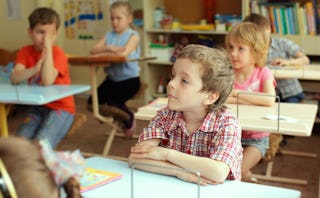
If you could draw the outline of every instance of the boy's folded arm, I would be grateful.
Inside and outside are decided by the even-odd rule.
[[[48,49],[47,50],[47,54],[44,59],[43,65],[41,69],[41,75],[42,85],[44,85],[45,86],[54,84],[55,81],[58,75],[58,70],[55,68],[53,59],[52,48]]]
[[[305,65],[310,64],[310,60],[308,56],[307,56],[302,52],[298,51],[296,54],[294,59],[293,60],[294,62],[292,63],[296,64],[300,64]]]
[[[178,177],[183,177],[181,174],[184,175],[181,171],[173,170],[159,170],[159,165],[167,167],[173,167],[171,166],[182,168],[184,173],[186,169],[189,175],[192,171],[194,173],[199,172],[201,176],[212,182],[219,183],[223,182],[229,174],[230,170],[229,166],[226,163],[205,157],[195,156],[177,151],[173,149],[161,148],[157,148],[159,139],[154,139],[150,140],[144,141],[133,147],[132,146],[132,151],[129,157],[129,165],[136,163],[146,162],[157,166],[156,167],[142,166],[138,165],[138,169],[158,173],[169,175],[174,175]]]
[[[27,69],[26,69],[24,65],[18,63],[18,64],[15,65],[13,70],[10,76],[10,80],[12,84],[17,84],[23,81],[28,79],[33,76],[33,75],[37,73],[37,69],[35,67]]]
[[[206,178],[211,181],[218,183],[220,183],[224,181],[227,177],[230,171],[230,169],[228,165],[224,162],[216,160],[206,157],[201,157],[188,154],[180,152],[175,150],[171,150],[168,155],[167,160],[172,163],[187,170],[194,172],[199,172],[201,176]]]
[[[157,160],[147,159],[143,159],[133,158],[134,154],[130,154],[129,159],[129,165],[130,167],[134,166],[134,168],[150,172],[167,175],[173,176],[177,176],[177,171],[181,168],[169,162]]]

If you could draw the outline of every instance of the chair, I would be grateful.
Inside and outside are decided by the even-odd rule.
[[[72,124],[70,128],[67,133],[66,138],[68,138],[75,134],[78,129],[87,121],[87,116],[85,114],[81,113],[76,113],[74,117],[73,123]]]
[[[272,171],[274,159],[277,154],[285,155],[289,155],[303,157],[307,157],[316,158],[317,156],[316,154],[300,152],[291,151],[287,151],[283,149],[279,146],[281,141],[282,141],[282,135],[280,134],[275,134],[271,133],[269,137],[269,148],[266,153],[263,159],[265,161],[267,161],[267,165],[266,172],[264,175],[258,174],[252,174],[252,177],[258,179],[268,181],[296,184],[305,185],[307,184],[307,180],[289,178],[276,176],[272,176]]]
[[[107,124],[111,126],[111,130],[106,132],[107,137],[101,156],[105,156],[109,155],[110,150],[115,136],[120,137],[125,137],[124,133],[123,135],[122,122],[123,120],[129,118],[128,114],[122,110],[116,107],[112,106],[113,107],[104,105],[100,108],[99,106],[99,113],[104,116],[109,117],[110,117],[114,120],[111,122],[107,122],[109,123]],[[147,84],[143,82],[141,82],[141,84],[140,88],[136,94],[132,97],[132,99],[136,99],[142,95],[144,94],[146,87],[147,89]],[[107,156],[109,157],[120,160],[126,161],[127,159],[128,158],[124,158],[115,156]],[[95,156],[98,154],[83,152],[81,153],[85,156]],[[138,135],[133,135],[132,138],[138,138]],[[87,108],[90,110],[91,109],[92,111],[92,107]]]

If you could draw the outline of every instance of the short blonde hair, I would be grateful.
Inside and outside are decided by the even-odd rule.
[[[208,111],[215,111],[226,107],[222,104],[224,104],[228,96],[233,89],[234,75],[231,63],[226,51],[222,49],[211,48],[201,45],[190,44],[184,47],[177,57],[177,59],[186,58],[190,60],[195,63],[199,63],[203,66],[200,71],[203,84],[201,91],[204,92],[209,92],[218,93],[219,97],[217,101],[213,104],[208,107]]]
[[[229,52],[229,49],[231,40],[235,40],[234,41],[248,46],[251,47],[255,61],[255,65],[259,67],[261,67],[265,66],[266,62],[267,54],[268,53],[269,41],[267,33],[262,29],[259,28],[256,24],[249,22],[242,22],[231,29],[231,31],[227,34],[226,39],[226,47]]]

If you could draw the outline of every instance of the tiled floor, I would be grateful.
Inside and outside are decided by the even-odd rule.
[[[320,161],[318,156],[316,159],[291,156],[285,156],[277,155],[274,160],[274,166],[272,176],[291,177],[289,178],[305,179],[309,182],[307,185],[303,185],[287,184],[274,182],[258,181],[262,184],[282,187],[296,189],[302,192],[302,198],[313,198],[318,197],[319,183],[319,175]],[[87,114],[87,121],[74,135],[69,138],[65,138],[58,146],[58,150],[69,150],[80,149],[80,151],[100,154],[102,151],[107,137],[104,132],[108,131],[109,127],[93,118],[92,114],[86,111],[85,97],[76,97],[77,111]],[[316,153],[320,156],[320,135],[319,124],[314,129],[314,134],[310,137],[296,137],[288,139],[288,142],[284,149],[291,150]],[[136,143],[136,139],[127,139],[120,137],[116,137],[114,142],[111,148],[110,155],[114,155],[122,157],[127,157],[130,151],[130,147]],[[18,124],[17,123],[21,121],[21,116],[24,111],[17,111],[15,116],[9,118],[9,127],[11,132],[14,132]],[[254,170],[255,173],[264,173],[266,166],[266,162],[261,162]]]

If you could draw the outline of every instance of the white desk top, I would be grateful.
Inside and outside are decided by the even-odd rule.
[[[134,170],[133,174],[134,176],[134,197],[137,198],[177,198],[181,197],[188,198],[197,198],[197,193],[198,185],[191,183],[185,182],[177,178],[163,175],[155,174],[138,170]],[[287,198],[300,197],[301,195],[300,191],[276,187],[262,185],[236,181],[227,181],[223,184],[215,185],[201,186],[200,191],[200,197],[203,198],[222,197],[253,198],[257,197],[262,198],[281,198],[285,197]],[[93,157],[86,160],[86,165],[97,169],[120,173],[124,176],[120,179],[105,185],[83,193],[83,197],[88,198],[101,198],[105,197],[122,198],[131,198],[131,170],[126,162],[98,157]]]
[[[4,84],[0,84],[0,103],[4,103],[9,104],[11,103],[16,104],[39,105],[51,102],[61,98],[80,93],[86,91],[90,89],[90,85],[54,85],[50,86],[28,85],[18,85]]]
[[[309,65],[303,66],[299,68],[295,68],[277,67],[270,67],[270,69],[273,74],[275,78],[283,79],[290,78],[296,78],[306,80],[320,80],[320,64],[313,64]]]
[[[279,127],[279,133],[284,134],[296,136],[310,136],[311,134],[317,111],[317,105],[313,104],[289,103],[280,103],[280,116],[285,116],[294,119],[292,122],[288,121],[280,120]],[[277,115],[278,109],[277,102],[274,107],[269,107],[249,105],[239,105],[239,113],[238,117],[243,130],[265,131],[268,132],[277,133],[278,125],[277,120],[269,120],[265,118],[265,115]],[[144,120],[148,121],[152,119],[156,114],[157,110],[163,107],[167,104],[167,98],[159,98],[148,105],[139,108],[135,115],[135,119],[140,120]],[[237,106],[234,104],[227,104],[227,106],[231,108],[231,112],[237,117]]]

